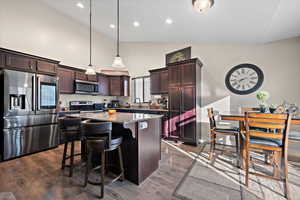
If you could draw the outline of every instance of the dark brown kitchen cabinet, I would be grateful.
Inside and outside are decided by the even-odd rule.
[[[99,89],[99,94],[104,96],[108,96],[110,95],[109,90],[109,77],[105,75],[101,74],[98,75]]]
[[[75,74],[74,70],[70,69],[64,68],[59,67],[57,70],[57,75],[59,78],[59,89],[60,93],[63,93],[70,94],[74,93],[74,86]]]
[[[0,67],[12,70],[22,71],[35,73],[52,75],[56,75],[56,72],[59,61],[54,60],[37,56],[24,53],[11,50],[3,48],[0,48]]]
[[[0,51],[0,68],[4,68],[5,62],[5,58],[4,53],[3,55]]]
[[[197,135],[196,128],[196,88],[195,86],[186,86],[181,88],[181,116],[180,120],[181,122],[181,126],[180,137],[182,141],[190,143],[194,143],[197,138],[196,133]]]
[[[174,65],[176,66],[172,66],[168,68],[169,76],[169,87],[173,87],[180,86],[181,84],[181,65]]]
[[[37,72],[39,73],[43,73],[54,74],[54,76],[57,72],[57,64],[53,63],[51,63],[43,61],[37,61]]]
[[[181,95],[181,91],[179,87],[171,87],[170,86],[168,96],[169,94],[169,136],[167,137],[175,138],[179,138],[180,132],[180,125],[179,127],[180,119],[180,110],[181,98],[180,100]]]
[[[169,75],[168,93],[169,95],[169,138],[177,140],[190,144],[197,145],[198,143],[198,139],[201,133],[200,126],[200,121],[198,113],[200,113],[201,101],[200,103],[201,81],[201,70],[202,64],[197,58],[184,61],[173,63],[168,65]]]
[[[29,57],[22,56],[20,55],[10,54],[6,54],[5,57],[5,67],[8,68],[17,70],[33,72],[36,71],[36,65],[37,61]]]
[[[98,82],[97,75],[87,75],[87,80],[93,82]]]
[[[121,77],[119,76],[112,76],[110,77],[109,78],[110,92],[110,96],[121,96]]]
[[[168,93],[168,79],[169,75],[168,74],[168,70],[164,70],[163,72],[162,70],[160,77],[161,77],[160,84],[160,92],[163,93]]]
[[[160,73],[159,71],[157,72],[151,72],[150,75],[150,88],[151,94],[160,94]]]
[[[150,70],[150,90],[152,95],[159,94],[169,93],[168,92],[168,72],[167,68],[159,68],[161,69]]]
[[[75,79],[77,80],[88,81],[88,76],[84,73],[86,72],[80,71],[75,71]]]
[[[186,63],[188,64],[183,64],[181,67],[180,71],[181,77],[181,84],[184,85],[195,85],[196,83],[196,69],[194,64],[192,63]]]
[[[110,96],[129,96],[129,88],[130,90],[129,81],[130,77],[128,76],[111,76],[110,75],[109,80]]]

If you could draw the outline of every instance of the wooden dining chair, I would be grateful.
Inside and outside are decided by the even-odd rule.
[[[288,137],[291,119],[291,116],[288,114],[273,114],[246,112],[245,115],[245,130],[246,132],[243,144],[243,157],[245,165],[245,170],[246,174],[245,179],[245,185],[248,186],[249,184],[249,169],[250,161],[255,163],[266,164],[266,163],[255,160],[250,159],[250,151],[265,153],[266,150],[272,153],[273,157],[270,164],[273,166],[273,176],[268,176],[261,173],[250,173],[252,174],[263,177],[277,180],[281,180],[280,174],[281,166],[284,166],[284,174],[285,196],[288,200],[290,197],[288,183]],[[255,128],[262,128],[268,131],[265,132]]]
[[[220,149],[216,148],[217,142],[217,135],[234,136],[235,138],[236,146],[235,144],[236,151],[238,158],[238,166],[239,164],[240,149],[239,144],[239,130],[238,128],[230,127],[218,127],[217,125],[216,118],[215,120],[216,113],[214,113],[213,108],[208,108],[208,116],[210,124],[210,128],[211,138],[210,149],[209,158],[211,161],[215,153],[215,150],[224,151],[228,151],[224,149]]]
[[[300,132],[296,131],[290,131],[289,136],[289,143],[299,143],[300,145]],[[292,158],[300,159],[300,155],[290,154],[287,155]],[[290,161],[288,162],[296,166],[300,166],[300,162]]]

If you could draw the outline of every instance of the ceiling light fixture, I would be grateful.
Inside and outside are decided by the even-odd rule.
[[[173,24],[173,20],[171,18],[167,18],[165,22],[167,24]]]
[[[115,58],[114,59],[112,66],[114,68],[120,69],[124,69],[125,68],[125,64],[124,66],[122,59],[119,54],[120,38],[120,22],[119,24],[120,18],[120,7],[119,0],[117,0],[117,54]]]
[[[75,5],[77,5],[77,7],[82,8],[83,10],[84,6],[81,2],[79,2]]]
[[[109,27],[113,29],[115,28],[115,25],[114,24],[110,24]]]
[[[133,24],[134,27],[139,27],[140,25],[141,24],[137,21],[134,21]]]
[[[90,0],[90,15],[89,13],[90,21],[90,27],[89,31],[90,35],[90,55],[89,60],[90,62],[85,73],[85,74],[90,75],[95,75],[96,73],[94,69],[93,68],[92,63],[91,65],[92,59],[92,0]]]
[[[194,9],[198,12],[203,12],[207,10],[213,6],[214,2],[214,0],[192,0],[192,2]]]

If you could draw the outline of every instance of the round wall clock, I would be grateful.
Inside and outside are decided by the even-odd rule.
[[[260,68],[255,65],[251,64],[241,64],[232,68],[227,74],[225,80],[226,87],[232,92],[236,94],[242,95],[246,95],[254,92],[260,88],[264,80],[264,76],[263,72]]]

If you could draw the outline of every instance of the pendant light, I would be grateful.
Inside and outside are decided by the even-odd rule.
[[[90,45],[89,43],[90,47],[90,56],[89,54],[90,58],[89,57],[90,61],[90,62],[85,73],[85,74],[90,75],[95,75],[96,73],[94,69],[93,68],[92,63],[91,65],[92,59],[92,0],[90,0],[90,15],[89,13],[90,21]]]
[[[120,13],[120,9],[119,0],[117,0],[117,54],[115,58],[114,59],[112,66],[114,68],[120,69],[124,69],[125,68],[125,64],[124,66],[122,59],[119,54],[119,46],[120,40],[119,42],[120,34],[120,29],[119,31],[120,27],[119,21],[120,15],[119,17]]]
[[[214,0],[193,0],[192,2],[194,9],[198,12],[203,12],[207,10],[213,6],[214,2]]]

